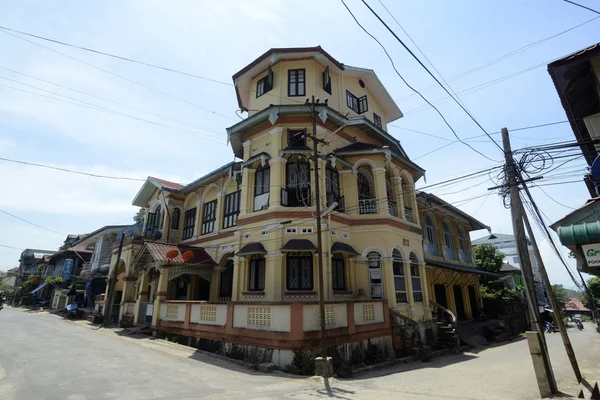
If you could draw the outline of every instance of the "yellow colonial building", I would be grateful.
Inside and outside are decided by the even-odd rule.
[[[142,233],[125,240],[119,264],[115,245],[112,265],[118,265],[117,306],[114,313],[123,321],[151,324],[155,330],[191,338],[190,343],[218,342],[222,352],[234,356],[241,352],[283,366],[289,364],[294,350],[317,347],[319,335],[317,245],[315,214],[318,201],[322,210],[337,203],[335,208],[323,221],[324,288],[328,342],[350,358],[356,347],[376,345],[387,355],[392,355],[392,315],[416,325],[423,341],[426,330],[433,329],[430,297],[435,286],[428,283],[429,272],[423,252],[421,220],[414,184],[425,171],[409,159],[399,142],[387,132],[387,125],[403,115],[373,70],[343,65],[319,47],[271,49],[232,76],[239,105],[249,116],[226,130],[236,161],[225,165],[186,186],[149,177],[132,203],[147,210]],[[312,96],[319,98],[316,132],[312,132],[312,112],[305,100]],[[313,164],[311,133],[326,143],[319,145],[319,165]],[[314,198],[316,184],[320,186],[321,198]],[[314,180],[314,168],[318,168],[318,181]]]

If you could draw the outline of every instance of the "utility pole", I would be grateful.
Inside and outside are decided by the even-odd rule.
[[[582,377],[574,351],[560,313],[561,311],[554,293],[543,261],[533,232],[526,213],[523,213],[523,220],[534,249],[534,253],[539,262],[540,274],[549,296],[550,302],[554,311],[555,320],[559,329],[566,352],[572,366],[575,376],[580,384],[582,381]],[[528,189],[525,183],[522,184],[529,195]]]
[[[114,300],[116,282],[118,274],[118,269],[121,258],[122,250],[125,236],[125,232],[122,232],[119,244],[116,261],[110,278],[109,277],[108,292],[107,299],[105,299],[105,306],[104,311],[103,326],[107,327],[112,307]]]
[[[501,128],[506,166],[507,184],[510,191],[511,216],[518,254],[525,283],[525,289],[533,324],[538,336],[532,342],[528,334],[528,339],[538,383],[542,397],[547,397],[547,395],[557,393],[557,388],[552,369],[544,335],[544,328],[539,316],[538,303],[533,276],[523,221],[523,206],[520,197],[517,179],[518,175],[512,152],[507,128]],[[540,366],[538,362],[542,361]]]
[[[319,276],[319,299],[320,321],[320,328],[321,338],[320,342],[321,348],[321,357],[315,360],[316,375],[320,375],[326,377],[332,375],[332,367],[327,357],[325,306],[324,299],[325,295],[324,288],[323,258],[322,245],[321,208],[320,186],[319,181],[319,160],[318,145],[326,141],[317,138],[316,125],[316,104],[314,94],[309,105],[311,111],[312,123],[312,133],[309,137],[314,141],[313,156],[315,191],[317,239],[318,274]]]

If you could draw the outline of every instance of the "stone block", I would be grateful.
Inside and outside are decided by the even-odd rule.
[[[323,377],[333,377],[333,367],[332,358],[330,357],[322,358],[324,357],[317,357],[315,360],[315,375]]]
[[[269,373],[274,372],[277,368],[277,366],[275,364],[271,363],[262,363],[258,365],[258,370],[261,372],[265,373]]]

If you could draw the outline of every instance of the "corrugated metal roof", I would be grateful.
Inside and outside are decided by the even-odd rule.
[[[580,224],[576,224],[558,227],[557,233],[562,244],[566,246],[571,245],[600,242],[600,221],[596,221],[594,222],[587,222]]]

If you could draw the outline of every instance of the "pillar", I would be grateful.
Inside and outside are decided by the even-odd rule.
[[[281,207],[281,190],[285,185],[285,168],[287,160],[281,157],[277,157],[269,159],[270,170],[269,209]]]
[[[425,315],[428,321],[432,319],[432,313],[430,304],[429,293],[429,288],[430,288],[427,275],[426,263],[420,263],[419,265],[421,277],[421,283],[423,295],[423,303]]]
[[[242,167],[242,185],[241,183],[242,190],[240,200],[240,216],[242,216],[249,212],[253,211],[250,204],[250,199],[253,195],[253,185],[249,185],[249,169],[246,167]]]
[[[199,236],[201,231],[202,211],[203,202],[201,198],[200,194],[198,194],[198,199],[196,203],[196,215],[194,229],[194,233],[193,237],[195,238]]]
[[[338,172],[340,180],[340,184],[341,188],[344,198],[346,211],[345,212],[349,215],[359,215],[358,198],[358,193],[357,180],[355,174],[350,170],[340,170]]]
[[[209,301],[218,301],[219,291],[220,276],[221,272],[215,271],[213,270],[211,277],[211,280],[209,296]],[[204,278],[199,278],[202,279]]]
[[[233,267],[233,275],[232,280],[233,278],[232,291],[232,301],[239,301],[239,293],[243,290],[243,286],[240,282],[241,277],[243,274],[241,270],[243,257],[234,256],[233,259],[234,262]]]
[[[397,217],[401,218],[406,220],[406,214],[404,210],[404,200],[402,190],[402,177],[392,177],[391,180],[392,182],[394,195],[395,197],[397,213]]]
[[[385,168],[373,168],[373,171],[375,183],[375,195],[377,207],[377,214],[385,214],[389,215],[389,209],[387,196],[385,176]]]
[[[395,294],[395,285],[393,271],[393,262],[391,257],[383,259],[383,279],[385,283],[384,288],[384,296],[388,301],[389,307],[395,307],[397,304]]]
[[[157,326],[160,316],[160,311],[161,303],[165,302],[167,298],[168,282],[168,275],[170,267],[164,266],[160,266],[160,275],[157,284],[156,294],[154,302],[154,307],[152,321],[152,326]]]
[[[282,301],[284,288],[283,269],[282,263],[284,254],[279,251],[274,252],[269,252],[265,257],[266,261],[265,276],[265,294],[264,301]],[[315,278],[315,280],[315,286],[317,283]]]
[[[214,232],[215,234],[219,233],[222,227],[224,210],[224,206],[225,190],[227,188],[223,188],[223,191],[219,190],[217,193],[216,219]]]
[[[413,215],[413,222],[418,225],[420,225],[420,216],[419,216],[417,200],[416,201],[415,185],[413,184],[409,184],[405,186],[409,192],[412,205]]]
[[[410,271],[410,260],[404,260],[403,263],[405,280],[407,296],[410,311],[410,315],[413,320],[417,320],[416,314],[416,310],[414,304],[413,292],[412,285],[412,279]]]

